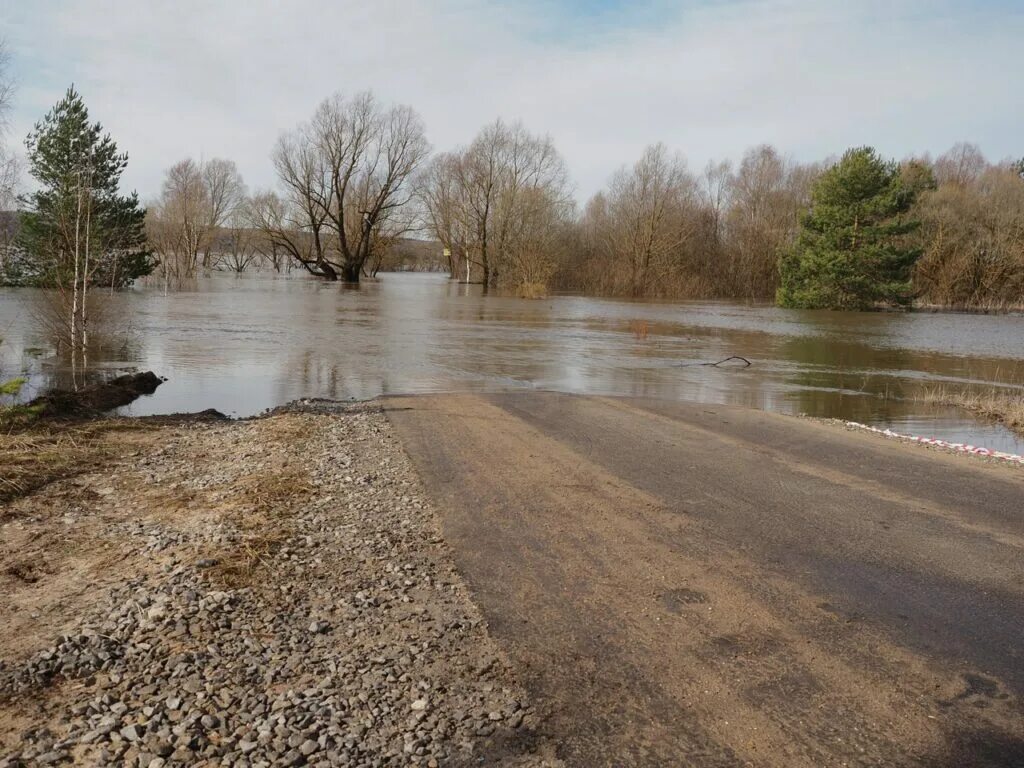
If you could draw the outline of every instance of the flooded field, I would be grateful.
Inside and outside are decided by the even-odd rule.
[[[983,422],[960,410],[918,403],[914,396],[931,387],[991,384],[1020,389],[1024,383],[1024,316],[810,312],[719,302],[651,302],[560,296],[535,301],[481,294],[479,287],[454,284],[439,275],[389,274],[354,290],[301,277],[214,275],[169,296],[146,286],[111,297],[113,323],[103,350],[91,355],[89,376],[100,377],[130,369],[150,369],[169,379],[153,396],[140,399],[126,411],[138,415],[214,409],[243,417],[300,397],[367,398],[382,394],[535,389],[737,404],[795,414],[846,418],[892,429],[1024,453],[1024,439],[997,425]],[[29,289],[0,289],[0,376],[29,375],[27,394],[70,382],[70,371],[46,338],[32,331],[38,296]],[[736,355],[749,359],[751,366],[705,365]]]

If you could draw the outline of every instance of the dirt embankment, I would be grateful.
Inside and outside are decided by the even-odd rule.
[[[42,417],[55,418],[65,418],[85,416],[92,416],[130,404],[140,396],[153,394],[164,381],[151,371],[137,373],[125,374],[104,382],[88,386],[76,391],[55,390],[36,398],[29,403],[28,407]]]
[[[96,440],[79,442],[80,456],[66,461],[62,478],[38,487],[20,487],[0,510],[0,766],[56,764],[158,766],[183,765],[544,765],[535,712],[467,595],[436,529],[434,514],[385,418],[372,405],[337,409],[325,414],[295,412],[247,422],[147,423],[116,421],[93,424]],[[71,445],[46,446],[61,454]]]

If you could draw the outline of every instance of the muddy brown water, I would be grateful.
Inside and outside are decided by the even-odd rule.
[[[1024,317],[1017,315],[912,314],[813,312],[725,302],[635,301],[572,296],[535,300],[482,294],[479,287],[454,284],[441,275],[390,274],[354,289],[297,276],[214,274],[166,296],[158,286],[142,286],[110,297],[111,313],[118,320],[104,350],[91,355],[89,377],[98,378],[133,369],[151,369],[169,379],[154,395],[139,399],[124,412],[143,415],[214,409],[242,417],[300,397],[367,398],[383,394],[534,389],[745,405],[774,411],[851,419],[896,430],[1024,453],[1024,438],[958,409],[915,402],[914,395],[929,387],[992,384],[1024,390]],[[25,396],[71,380],[68,365],[32,326],[39,295],[28,289],[0,289],[0,376],[29,374]],[[750,359],[751,367],[701,365],[734,355]]]

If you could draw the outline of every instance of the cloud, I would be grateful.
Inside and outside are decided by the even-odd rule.
[[[737,157],[748,147],[767,141],[800,159],[817,159],[854,145],[872,144],[893,157],[921,151],[941,152],[959,139],[978,141],[991,158],[1024,154],[1019,128],[1024,109],[1020,40],[1024,39],[1024,9],[1000,3],[796,0],[628,4],[612,2],[439,0],[435,2],[278,2],[248,0],[237,2],[50,2],[0,10],[0,21],[21,82],[12,126],[23,135],[74,80],[95,117],[103,122],[132,158],[124,181],[146,197],[158,191],[163,170],[184,155],[235,158],[252,188],[274,184],[268,153],[276,136],[306,117],[331,92],[373,89],[382,100],[407,103],[420,110],[435,148],[446,149],[468,141],[480,126],[498,116],[522,119],[531,130],[550,134],[567,159],[581,198],[598,189],[618,166],[633,161],[648,142],[663,141],[699,167],[712,158]]]

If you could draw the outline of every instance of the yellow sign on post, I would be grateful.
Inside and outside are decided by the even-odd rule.
[[[451,255],[451,250],[448,248],[444,248],[443,253],[444,257],[450,257]]]

